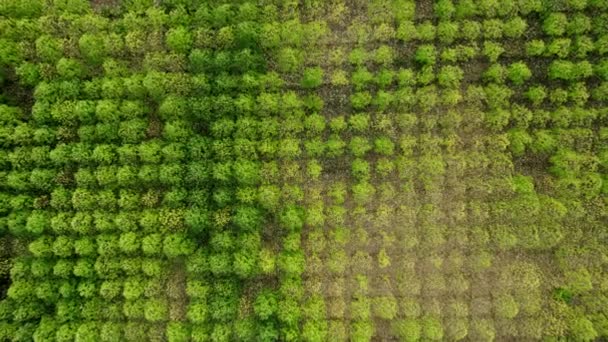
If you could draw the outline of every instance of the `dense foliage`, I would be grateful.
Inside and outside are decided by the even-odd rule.
[[[608,338],[608,60],[608,3],[603,0],[370,0],[250,1],[144,0],[114,1],[0,0],[0,341],[197,341],[546,340],[588,341]]]

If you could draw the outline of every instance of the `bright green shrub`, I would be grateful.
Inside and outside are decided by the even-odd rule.
[[[302,79],[301,84],[304,88],[308,88],[310,89],[319,87],[323,82],[323,78],[324,74],[322,69],[319,67],[314,68],[309,68],[304,71],[304,74]]]
[[[459,86],[461,81],[464,76],[464,72],[459,67],[455,66],[445,66],[441,68],[438,77],[438,82],[441,86],[449,88],[455,88]]]
[[[435,2],[434,10],[437,17],[441,19],[449,19],[454,15],[456,11],[456,7],[454,5],[451,0],[439,0],[436,4]]]
[[[532,73],[529,69],[525,63],[520,61],[512,64],[509,66],[507,74],[509,79],[516,85],[522,85],[526,81],[532,77]]]
[[[420,324],[417,320],[413,319],[406,319],[394,321],[392,325],[392,329],[397,336],[404,341],[408,342],[417,341],[421,338],[422,328]]]
[[[417,29],[415,25],[412,21],[405,21],[400,23],[397,29],[396,34],[396,38],[405,42],[409,42],[417,39],[418,38],[418,34]]]
[[[504,35],[508,38],[520,38],[525,32],[527,28],[527,22],[520,17],[516,17],[505,22],[503,29],[504,29]]]
[[[415,60],[420,63],[426,65],[431,65],[435,64],[436,58],[436,54],[434,46],[430,45],[421,45],[416,51],[415,56]]]
[[[568,23],[568,19],[564,13],[554,12],[545,18],[543,24],[543,29],[545,33],[551,36],[560,36],[564,34]]]

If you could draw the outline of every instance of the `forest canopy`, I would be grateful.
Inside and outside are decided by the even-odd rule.
[[[305,1],[101,0],[0,0],[0,341],[196,341],[440,341],[545,340],[592,341],[608,339],[608,58],[608,3],[604,0],[309,0]]]

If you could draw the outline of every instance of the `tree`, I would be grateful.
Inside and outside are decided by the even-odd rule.
[[[118,99],[124,97],[125,93],[125,88],[124,88],[122,79],[118,78],[104,78],[101,84],[101,95],[105,98]]]
[[[543,4],[541,0],[528,0],[530,1],[521,2],[519,3],[520,11],[523,15],[526,15],[532,12],[539,12],[543,9]]]
[[[72,239],[66,236],[60,236],[56,237],[52,245],[52,250],[54,255],[61,257],[68,257],[72,255],[73,251],[73,246]]]
[[[529,88],[527,92],[525,94],[528,99],[535,106],[540,106],[543,102],[547,95],[546,90],[543,86],[534,86]]]
[[[363,109],[369,105],[371,104],[372,98],[371,94],[367,91],[362,91],[364,92],[357,92],[350,96],[350,98],[351,104],[354,109],[359,110]]]
[[[290,276],[297,276],[301,275],[304,271],[305,265],[305,261],[304,256],[302,252],[282,252],[278,257],[277,263],[280,271],[284,274]]]
[[[551,36],[560,36],[564,34],[568,23],[568,19],[564,13],[555,12],[550,14],[546,17],[543,23],[543,29],[545,33]]]
[[[185,119],[190,108],[189,104],[186,98],[173,95],[169,95],[163,100],[158,109],[158,112],[161,117],[166,120],[178,120]]]
[[[459,67],[455,66],[443,66],[438,76],[438,82],[441,86],[449,88],[458,88],[464,76],[464,72]]]
[[[150,277],[154,277],[158,278],[164,276],[166,273],[166,265],[163,260],[155,259],[142,259],[141,269],[144,274]],[[157,289],[156,281],[158,280],[150,279],[149,283],[152,289]],[[154,290],[154,293],[159,292],[159,291]],[[146,294],[150,291],[146,290]],[[145,294],[149,297],[151,295]],[[157,286],[160,287],[160,285]]]
[[[527,22],[520,17],[515,17],[504,23],[504,35],[509,38],[520,38],[524,33],[527,28]]]
[[[490,84],[484,88],[485,94],[485,99],[489,107],[493,109],[504,108],[508,108],[509,98],[513,95],[513,91],[507,87],[495,84]]]
[[[122,121],[119,126],[118,134],[121,139],[124,143],[137,143],[142,141],[146,136],[146,131],[148,127],[148,123],[142,119],[132,119],[134,120]]]
[[[430,340],[442,340],[444,336],[444,333],[441,321],[433,317],[424,317],[421,323],[422,327],[422,333],[424,337]]]
[[[257,274],[259,268],[258,261],[259,263],[258,256],[260,246],[253,246],[249,247],[244,247],[234,253],[234,257],[233,266],[235,274],[243,279],[249,278]]]
[[[186,316],[190,322],[199,324],[207,322],[208,317],[208,307],[206,302],[202,300],[196,300],[191,302],[188,306]]]
[[[419,63],[425,65],[431,65],[435,64],[436,58],[436,54],[435,47],[432,45],[421,45],[416,51],[415,56],[415,60]]]
[[[361,114],[355,114],[349,117],[348,123],[351,129],[356,132],[360,132],[362,133],[366,131],[367,131],[370,125],[370,120],[369,115],[364,113],[359,113]]]
[[[101,325],[100,333],[101,341],[108,342],[119,340],[123,339],[123,328],[120,323],[112,322],[106,322]]]
[[[561,58],[566,58],[569,54],[571,49],[571,39],[567,38],[559,38],[553,40],[546,48],[545,53],[549,55],[555,55]]]
[[[167,340],[170,342],[186,342],[190,340],[190,331],[189,326],[182,322],[176,322],[172,321],[167,324],[166,332]]]
[[[255,314],[262,320],[267,320],[272,316],[276,314],[278,307],[278,303],[276,294],[270,291],[262,291],[256,298],[253,307]]]
[[[356,136],[351,139],[351,140],[349,144],[349,148],[350,148],[352,154],[356,157],[362,157],[368,152],[372,149],[372,147],[369,142],[368,139],[361,136]]]
[[[326,125],[325,117],[316,113],[313,113],[305,118],[304,125],[309,135],[318,135],[322,133],[325,129]]]
[[[181,184],[183,180],[182,173],[183,175],[183,169],[181,165],[177,164],[164,164],[160,166],[159,175],[159,179],[162,184],[167,185],[171,185],[175,186]]]
[[[363,321],[356,321],[351,324],[352,333],[351,334],[352,341],[358,341],[356,342],[370,341],[374,333],[374,327],[372,322],[367,320]]]
[[[396,32],[396,38],[405,42],[409,42],[418,38],[418,34],[417,29],[415,25],[412,21],[404,21],[399,24],[399,25]]]
[[[584,79],[589,77],[593,75],[593,68],[590,62],[585,60],[575,64],[573,68],[573,75],[575,79]]]
[[[343,155],[346,144],[341,138],[340,136],[336,134],[332,134],[329,138],[326,143],[326,155],[330,157],[338,157]]]
[[[147,320],[151,322],[157,322],[164,321],[167,319],[169,311],[169,306],[166,300],[160,299],[150,299],[145,302],[144,315]]]
[[[355,89],[359,90],[363,90],[373,79],[373,75],[364,67],[359,67],[356,71],[352,73],[352,82],[355,87]]]
[[[503,29],[504,25],[502,21],[498,19],[487,19],[482,22],[484,37],[487,39],[502,39],[503,33]]]
[[[187,54],[191,48],[193,42],[193,38],[189,30],[182,26],[178,26],[168,30],[165,37],[167,46],[173,51],[178,53]]]
[[[280,198],[280,190],[277,186],[273,185],[263,185],[259,187],[258,201],[263,208],[269,210],[273,211],[278,209]]]
[[[598,334],[594,327],[593,323],[585,317],[576,317],[570,324],[570,332],[573,338],[578,341],[591,341],[595,340],[598,336]]]
[[[565,272],[565,277],[567,288],[571,290],[574,294],[580,294],[589,291],[593,288],[591,275],[587,269],[583,268],[580,268],[576,270],[572,270]]]
[[[302,87],[310,89],[316,88],[323,84],[323,74],[324,76],[323,70],[319,67],[315,67],[313,68],[307,68],[304,72],[303,77],[301,83]]]
[[[44,211],[33,211],[27,219],[26,230],[30,233],[34,235],[41,235],[49,225],[49,219]]]
[[[375,62],[384,66],[388,66],[393,63],[395,56],[395,54],[392,48],[386,45],[381,45],[381,46],[377,48],[374,52],[374,60]]]
[[[504,83],[506,71],[505,67],[498,63],[495,63],[490,66],[487,69],[483,74],[483,78],[487,81],[501,84]]]
[[[532,144],[532,138],[528,135],[526,131],[521,129],[515,129],[508,132],[509,136],[510,147],[512,152],[515,156],[519,156],[523,155],[528,145]]]
[[[191,126],[187,121],[183,120],[173,120],[166,123],[163,129],[162,135],[167,141],[178,142],[184,142],[188,141],[193,134]],[[166,158],[167,161],[172,161],[168,158]],[[167,147],[162,151],[164,152]],[[139,123],[139,120],[135,121]],[[174,145],[168,145],[171,146],[176,146]]]
[[[99,291],[100,295],[104,298],[109,300],[112,299],[116,298],[120,295],[122,294],[122,281],[118,280],[107,280],[102,282]]]
[[[312,159],[307,163],[306,170],[308,176],[313,180],[318,180],[322,173],[323,168],[321,164],[315,159]]]
[[[245,206],[241,206],[237,208],[235,213],[232,219],[236,226],[244,230],[250,231],[254,231],[258,229],[261,224],[263,219],[262,214],[258,209],[254,207]]]
[[[235,176],[239,183],[246,185],[256,185],[260,180],[260,165],[252,161],[246,160],[237,160],[232,166]]]
[[[522,85],[526,81],[531,78],[532,74],[531,72],[525,63],[520,61],[515,63],[511,64],[508,69],[508,76],[511,81],[516,85]]]
[[[304,223],[304,212],[302,208],[295,206],[287,206],[283,211],[280,216],[280,221],[283,226],[290,231],[299,231],[303,227]]]
[[[95,243],[93,239],[88,237],[83,237],[74,241],[74,249],[75,253],[81,256],[94,256],[96,252],[96,247]]]
[[[127,120],[142,119],[146,118],[149,109],[143,102],[139,101],[134,101],[128,100],[122,102],[120,108],[123,118]]]
[[[143,296],[144,290],[144,283],[142,278],[137,276],[132,276],[134,277],[129,277],[124,281],[122,294],[125,299],[130,300],[135,300]],[[143,308],[143,303],[138,303],[137,306]]]
[[[397,313],[397,302],[395,298],[391,296],[386,296],[384,297],[377,297],[373,299],[373,306],[374,316],[383,319],[388,320],[392,320],[396,317]]]
[[[378,111],[382,112],[388,109],[392,103],[393,103],[395,98],[392,92],[383,90],[379,90],[376,94],[376,97],[372,100],[372,104],[375,105]]]
[[[63,43],[60,39],[47,35],[41,35],[35,42],[36,54],[42,61],[47,62],[54,62],[61,58],[63,51]]]
[[[383,68],[377,75],[375,78],[375,83],[382,89],[387,88],[392,85],[395,78],[395,73],[393,70],[389,69]]]
[[[289,73],[298,70],[303,62],[303,57],[300,51],[292,48],[287,47],[280,50],[278,54],[277,61],[279,68],[282,72],[287,72]]]
[[[210,226],[210,221],[209,214],[206,210],[197,208],[192,208],[186,212],[184,220],[185,220],[186,225],[189,229],[189,231],[196,234],[200,234],[207,230]]]
[[[175,258],[181,256],[186,256],[190,254],[194,251],[195,247],[195,243],[184,234],[174,233],[166,236],[163,241],[163,253],[169,258]]]
[[[495,303],[495,308],[497,316],[509,319],[513,319],[518,314],[519,310],[519,305],[511,295],[500,295],[496,298]]]
[[[460,35],[460,29],[458,23],[449,21],[445,21],[439,23],[437,27],[437,34],[439,41],[445,44],[449,44],[453,43],[456,38]]]
[[[554,117],[556,118],[555,123],[562,122],[564,123],[559,126],[565,128],[568,124],[568,120],[570,116],[570,112],[563,106],[568,100],[568,93],[565,89],[557,88],[552,91],[549,95],[549,99],[551,103],[560,106],[558,111],[556,111]],[[560,114],[566,114],[559,118]]]
[[[162,146],[158,140],[148,140],[138,145],[138,155],[143,163],[160,163],[161,159],[161,150]]]
[[[364,204],[369,203],[372,199],[373,195],[375,194],[375,190],[373,186],[369,183],[365,181],[356,184],[352,186],[353,198],[357,204]]]
[[[354,65],[361,66],[365,64],[369,57],[368,54],[363,48],[358,47],[351,50],[351,51],[348,58],[349,62]]]
[[[471,338],[481,341],[494,341],[496,334],[493,324],[490,320],[484,319],[478,320],[473,320],[471,326],[472,329]]]
[[[280,44],[280,25],[276,22],[270,22],[268,23],[264,23],[261,28],[260,37],[260,44],[266,48],[277,48]]]
[[[85,33],[79,38],[78,43],[79,47],[82,54],[87,60],[95,64],[100,64],[103,60],[107,53],[105,46],[103,37],[99,35],[89,34],[91,33]]]
[[[197,299],[202,299],[202,300],[206,299],[209,294],[210,290],[209,286],[207,285],[202,281],[197,280],[187,281],[187,286],[186,291],[189,297]]]
[[[526,54],[529,56],[540,56],[544,53],[546,49],[545,44],[543,40],[530,40],[526,45]]]
[[[436,4],[435,2],[434,10],[437,17],[443,20],[449,20],[454,15],[456,11],[456,7],[454,5],[451,0],[439,0]]]
[[[313,342],[318,341],[325,341],[327,334],[327,325],[325,320],[315,321],[311,320],[307,320],[304,324],[301,335],[304,340]]]
[[[95,147],[92,154],[92,160],[98,164],[107,165],[111,164],[116,160],[116,156],[113,145],[105,144],[100,144]]]
[[[417,29],[418,33],[418,38],[423,41],[433,41],[436,37],[436,26],[431,22],[427,20],[418,25]]]
[[[483,53],[490,61],[491,62],[496,62],[500,56],[505,52],[504,48],[498,43],[491,41],[485,41],[484,44],[483,49]]]
[[[401,320],[393,321],[392,328],[394,332],[399,338],[405,342],[412,342],[420,340],[422,332],[422,327],[419,322],[415,319],[405,319]]]
[[[95,271],[93,261],[90,259],[82,258],[84,259],[79,259],[76,263],[73,270],[73,274],[78,277],[83,278],[94,278],[95,276]]]
[[[119,246],[122,252],[128,254],[132,254],[136,252],[139,248],[139,239],[137,233],[133,232],[126,232],[121,234],[119,241]]]
[[[374,151],[379,154],[382,155],[386,156],[390,156],[394,154],[394,144],[390,138],[386,136],[385,136],[375,139],[374,144]]]
[[[376,40],[380,42],[385,43],[389,41],[395,37],[395,31],[393,27],[393,25],[389,25],[386,23],[380,23],[380,24],[374,27],[373,30],[372,35],[372,39]]]
[[[298,157],[301,153],[300,143],[299,140],[291,138],[287,138],[282,140],[279,144],[278,156],[282,158],[289,159],[293,159]]]
[[[188,192],[184,189],[180,188],[173,188],[173,190],[165,192],[165,194],[163,197],[162,203],[165,207],[170,208],[178,208],[182,207],[188,196]],[[138,199],[137,197],[133,199]]]
[[[76,332],[75,339],[76,342],[93,342],[99,340],[100,334],[99,336],[99,331],[97,325],[93,321],[89,323],[84,323],[79,326]]]
[[[62,58],[57,62],[56,67],[57,73],[63,78],[67,80],[82,78],[84,76],[85,72],[84,66],[77,60],[66,58]]]

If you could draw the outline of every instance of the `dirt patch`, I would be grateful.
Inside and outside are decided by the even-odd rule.
[[[167,296],[170,300],[169,315],[171,321],[181,321],[185,320],[188,301],[186,290],[186,281],[185,266],[182,260],[171,265],[167,281],[166,290]]]
[[[122,0],[90,0],[91,6],[94,11],[99,14],[110,17],[119,16],[122,8],[121,9]]]
[[[430,20],[434,19],[434,1],[432,0],[417,0],[416,3],[415,19],[418,21]]]
[[[0,103],[2,103],[10,106],[19,107],[22,111],[24,115],[24,119],[28,118],[31,112],[31,109],[34,103],[33,93],[33,89],[26,87],[19,83],[19,80],[13,69],[3,68],[5,69],[0,70],[0,74],[5,78],[1,84],[2,90],[0,93]]]

